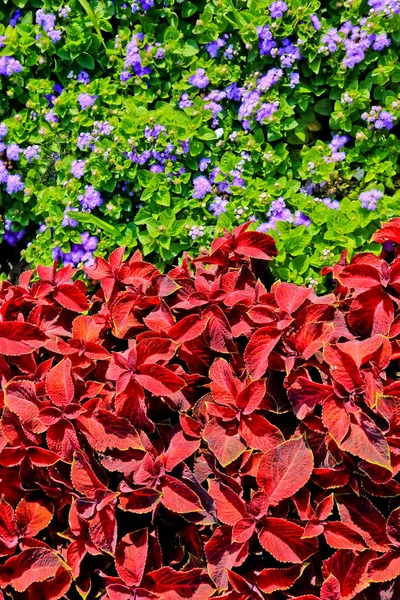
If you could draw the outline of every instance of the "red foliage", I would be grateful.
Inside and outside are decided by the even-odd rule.
[[[335,292],[318,298],[312,289],[278,282],[268,291],[266,262],[277,254],[272,238],[241,228],[214,242],[210,253],[163,274],[137,254],[123,263],[123,248],[113,253],[108,263],[101,258],[86,272],[99,285],[92,294],[82,281],[72,281],[73,268],[43,268],[22,274],[19,286],[5,282],[0,289],[0,366],[2,385],[0,396],[0,598],[39,600],[82,597],[121,600],[181,599],[270,600],[397,600],[400,596],[400,385],[396,380],[400,353],[400,259],[393,252],[380,257],[362,253],[346,264],[345,257],[331,270],[337,283]],[[395,220],[375,235],[379,242],[400,242],[400,226]]]

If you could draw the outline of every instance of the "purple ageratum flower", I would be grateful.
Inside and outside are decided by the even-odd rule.
[[[388,130],[392,129],[394,125],[394,115],[388,111],[383,110],[382,106],[372,106],[369,113],[364,112],[361,116],[362,119],[368,122],[369,126],[369,130],[374,128],[380,130],[385,128]]]
[[[260,93],[256,90],[251,90],[243,93],[241,106],[239,107],[238,116],[239,120],[242,120],[249,116],[253,114],[253,113],[260,101]]]
[[[264,75],[258,79],[257,84],[257,90],[263,92],[269,89],[278,82],[283,75],[282,69],[272,68]]]
[[[200,68],[198,69],[197,69],[196,73],[190,77],[189,76],[188,82],[195,87],[199,89],[203,89],[205,88],[209,85],[210,81],[206,74],[205,70],[201,68]]]
[[[5,223],[5,231],[3,237],[4,241],[7,242],[10,246],[14,246],[21,240],[25,233],[25,230],[23,229],[19,231],[12,231],[11,229],[12,225],[12,221],[10,220],[6,220]]]
[[[192,106],[193,106],[193,102],[189,99],[189,95],[185,92],[183,92],[181,96],[179,102],[178,100],[178,105],[180,109],[188,108]]]
[[[263,27],[259,27],[257,28],[259,51],[260,55],[271,55],[271,51],[277,47],[277,45],[269,28],[267,24]]]
[[[278,0],[274,2],[269,6],[269,10],[271,18],[276,19],[281,18],[283,15],[288,9],[288,5],[282,0]]]
[[[46,121],[47,122],[52,123],[50,122],[58,123],[58,117],[54,114],[53,110],[49,110],[44,117]]]
[[[22,149],[16,143],[12,143],[7,147],[6,154],[8,159],[11,160],[15,160],[15,161],[19,160],[19,156],[22,151]]]
[[[296,61],[302,58],[298,47],[293,44],[288,38],[282,39],[282,45],[279,49],[279,54],[282,68],[291,68]]]
[[[14,174],[16,175],[8,175],[7,179],[6,190],[9,195],[13,194],[23,190],[25,186],[19,174]]]
[[[201,158],[198,165],[198,169],[202,172],[204,172],[208,167],[209,163],[211,163],[211,159],[209,158]]]
[[[318,31],[320,30],[322,26],[321,22],[317,16],[318,15],[312,14],[310,16],[310,20],[314,30]]]
[[[99,191],[95,190],[93,186],[87,185],[85,188],[85,193],[83,196],[82,194],[78,196],[78,200],[81,204],[82,208],[85,212],[90,212],[104,203]]]
[[[73,160],[71,166],[70,173],[79,180],[84,174],[84,169],[86,162],[85,160]]]
[[[218,196],[215,196],[214,200],[210,203],[208,207],[208,210],[217,220],[221,214],[226,212],[227,207],[229,203],[229,201]]]
[[[82,70],[78,75],[77,77],[77,81],[78,83],[89,84],[90,82],[90,77],[88,73],[86,71]]]
[[[335,52],[338,48],[338,44],[342,43],[342,39],[335,28],[330,28],[327,33],[322,36],[321,41],[324,46],[331,53]]]
[[[131,6],[132,13],[135,13],[139,11],[143,11],[145,12],[154,7],[154,0],[134,0],[134,1]]]
[[[241,100],[243,92],[243,88],[238,88],[237,83],[233,83],[229,85],[228,85],[226,89],[226,97],[231,100],[237,101],[238,102]]]
[[[358,198],[360,202],[362,207],[366,209],[371,211],[376,209],[378,201],[382,198],[383,194],[380,190],[375,189],[371,189],[360,194]]]
[[[6,76],[10,76],[14,74],[22,71],[22,67],[21,63],[17,60],[9,56],[0,56],[0,75]]]
[[[23,12],[22,10],[18,8],[12,14],[9,21],[9,25],[14,28],[15,28],[18,22],[21,18],[23,14]]]
[[[86,132],[87,133],[80,133],[78,137],[77,144],[77,145],[80,150],[84,150],[87,148],[92,146],[93,138],[91,134]]]
[[[95,102],[98,97],[97,95],[91,95],[87,93],[82,93],[78,95],[78,102],[80,105],[82,110],[85,110],[92,106]]]
[[[295,217],[294,224],[297,226],[304,226],[308,227],[311,223],[311,219],[301,211],[297,210],[295,213]]]
[[[204,235],[204,226],[196,227],[198,226],[192,226],[188,234],[191,239],[194,240],[198,237],[203,237]]]
[[[92,236],[87,232],[83,232],[81,235],[81,239],[82,245],[85,251],[88,252],[92,252],[96,250],[99,242],[99,238],[96,236]]]
[[[0,183],[6,183],[8,178],[8,171],[6,166],[4,162],[0,160]]]
[[[125,82],[132,78],[132,74],[128,71],[125,70],[120,73],[120,81]]]
[[[39,145],[36,144],[32,146],[28,146],[23,152],[25,157],[29,164],[30,163],[34,160],[38,160],[40,157],[40,153],[41,149],[40,149]]]
[[[206,44],[206,49],[208,53],[212,58],[216,58],[218,54],[219,49],[225,46],[226,45],[226,41],[222,38],[217,38],[216,40]]]
[[[226,49],[223,54],[224,58],[229,59],[227,60],[232,60],[234,55],[234,47],[231,43]]]
[[[290,80],[289,83],[290,88],[293,89],[300,83],[300,76],[298,72],[291,72],[289,76]]]
[[[194,189],[193,193],[193,197],[197,199],[204,199],[206,195],[212,191],[212,187],[210,181],[204,176],[198,176],[193,181]]]
[[[271,120],[273,114],[277,111],[279,106],[279,103],[280,102],[276,101],[272,103],[263,103],[260,108],[257,112],[256,116],[256,120],[261,124],[264,124],[265,120]]]
[[[344,135],[334,134],[330,143],[329,146],[332,151],[336,151],[343,147],[344,146],[350,141],[350,137],[348,135]]]
[[[77,208],[73,207],[67,207],[64,211],[63,218],[61,224],[62,228],[69,227],[70,227],[74,229],[78,226],[78,221],[72,218],[68,215],[68,212],[77,212],[78,210]]]
[[[387,47],[391,44],[391,41],[386,34],[387,33],[381,33],[383,34],[378,34],[374,39],[372,46],[373,50],[378,51],[380,51]]]
[[[396,0],[368,0],[368,4],[377,15],[383,12],[389,17],[400,13],[400,3]]]
[[[36,23],[42,26],[45,31],[49,32],[54,29],[56,20],[56,15],[55,15],[51,13],[45,13],[44,9],[39,9],[36,13]]]
[[[55,43],[61,40],[62,36],[62,32],[61,31],[57,29],[53,29],[48,32],[48,35],[50,39],[53,43]]]

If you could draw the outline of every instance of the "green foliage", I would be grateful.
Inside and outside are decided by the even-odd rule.
[[[50,264],[55,247],[67,255],[85,231],[99,238],[96,255],[107,255],[120,244],[139,249],[162,269],[185,251],[196,252],[227,229],[251,219],[255,228],[270,220],[272,203],[282,196],[294,222],[279,221],[271,232],[280,251],[275,274],[294,283],[315,282],[324,288],[320,270],[348,247],[354,252],[369,241],[379,222],[400,214],[398,129],[372,128],[362,116],[377,105],[392,113],[395,121],[400,115],[399,15],[388,19],[384,12],[370,15],[367,2],[321,3],[317,0],[287,0],[288,8],[282,18],[271,19],[268,0],[155,1],[153,9],[134,11],[120,0],[72,0],[68,4],[51,1],[21,0],[3,5],[0,35],[5,35],[0,55],[16,58],[23,70],[8,77],[0,75],[0,118],[9,128],[4,144],[16,143],[23,149],[38,144],[40,157],[29,163],[23,153],[12,164],[12,172],[20,174],[26,189],[10,195],[3,184],[0,194],[0,205],[4,228],[16,232],[24,228],[23,257],[31,264]],[[261,75],[281,66],[279,57],[259,54],[258,28],[268,25],[279,47],[287,37],[300,49],[302,58],[284,70],[279,82],[263,91],[261,103],[277,103],[277,111],[261,123],[253,113],[247,130],[238,112],[241,102],[225,98],[215,100],[222,107],[216,116],[203,98],[213,91],[224,92],[234,82],[248,92],[257,88]],[[344,66],[345,46],[330,54],[321,38],[333,27],[340,28],[348,19],[355,26],[363,16],[369,18],[364,28],[378,35],[386,31],[391,40],[390,46],[377,52],[370,46],[363,60],[351,68]],[[124,81],[120,74],[133,69],[125,64],[128,46],[138,33],[144,36],[136,42],[142,67],[152,69],[150,74],[135,75]],[[38,9],[56,15],[55,26],[61,33],[61,40],[54,42],[35,16]],[[87,185],[100,193],[103,203],[90,213],[83,211],[80,200]],[[384,193],[375,211],[362,208],[358,195],[373,188]],[[194,197],[193,179],[213,173],[213,187],[202,199]],[[344,158],[332,162],[332,134],[349,135]],[[201,67],[211,82],[205,89],[198,89],[187,81]],[[205,44],[221,38],[226,42],[214,59],[207,51]],[[70,174],[73,160],[85,160],[84,175],[79,179]],[[97,97],[93,105],[82,110],[77,99],[81,93]],[[224,204],[224,212],[216,217],[210,206],[217,195]],[[16,26],[6,25],[17,5],[23,13]],[[296,210],[308,216],[312,224],[296,226]],[[109,134],[96,133],[97,122],[106,122],[113,128]],[[160,153],[143,163],[131,158],[147,152]],[[93,134],[88,147],[77,146],[81,134]],[[323,26],[316,32],[309,18],[317,13]],[[192,106],[178,108],[182,93],[187,93]],[[148,132],[157,124],[164,128],[154,140]],[[340,202],[337,211],[323,203],[324,198]],[[299,84],[291,86],[289,72],[299,73]],[[205,172],[198,170],[201,158],[211,159]],[[84,69],[91,80],[86,84],[76,77]],[[164,172],[151,172],[155,164],[163,164]],[[76,228],[65,224],[67,217],[78,222]],[[54,93],[54,83],[64,86],[61,94]],[[68,7],[71,11],[63,18],[60,11]],[[223,54],[232,45],[231,58]]]

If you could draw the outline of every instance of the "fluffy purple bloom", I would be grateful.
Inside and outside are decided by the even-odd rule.
[[[62,32],[60,30],[56,29],[48,31],[48,35],[52,42],[55,43],[61,40],[62,36]]]
[[[193,106],[193,102],[189,99],[189,95],[185,92],[183,92],[178,103],[179,108],[182,109],[187,108]]]
[[[390,45],[391,41],[386,34],[387,33],[381,33],[383,34],[378,34],[375,38],[372,45],[373,50],[377,51],[381,51],[382,50]]]
[[[84,169],[86,162],[85,160],[73,160],[71,166],[70,173],[79,180],[84,174]]]
[[[11,194],[16,193],[23,190],[25,186],[19,174],[14,174],[16,175],[8,175],[7,180],[6,190],[8,194]]]
[[[194,240],[198,237],[203,237],[204,235],[204,226],[196,227],[198,226],[192,226],[188,234],[191,239]]]
[[[124,70],[121,74],[120,78],[123,82],[127,80],[128,67],[132,67],[133,71],[135,75],[141,78],[145,75],[149,74],[153,71],[148,67],[143,67],[138,43],[144,41],[144,35],[141,33],[137,33],[133,35],[132,40],[127,44],[125,61],[124,62]],[[122,77],[123,73],[125,74],[123,79]]]
[[[197,69],[196,73],[190,77],[189,76],[188,82],[195,87],[199,89],[203,89],[205,88],[209,85],[210,81],[206,74],[205,70],[201,68],[200,68],[198,69]]]
[[[273,114],[277,111],[279,106],[279,102],[275,101],[274,103],[263,103],[260,108],[257,112],[256,116],[256,120],[261,124],[264,124],[265,120],[270,120]]]
[[[227,60],[232,60],[234,55],[234,47],[231,43],[226,49],[223,54],[224,58],[229,59]]]
[[[14,246],[21,240],[25,233],[24,229],[17,231],[12,231],[11,229],[12,225],[12,221],[7,219],[5,222],[5,231],[3,237],[4,241],[8,243],[10,246]]]
[[[312,14],[310,16],[310,20],[313,27],[316,31],[319,31],[321,28],[322,27],[321,22],[317,16],[318,15]]]
[[[216,40],[206,44],[206,49],[208,53],[212,58],[216,58],[218,54],[219,49],[226,45],[226,41],[222,38],[217,38]]]
[[[250,90],[252,91],[247,91],[243,93],[242,99],[242,103],[239,109],[238,114],[239,120],[242,120],[249,116],[253,113],[260,101],[260,93],[256,90]]]
[[[229,85],[228,85],[226,89],[226,97],[229,99],[236,101],[240,101],[243,93],[243,88],[238,88],[237,83],[233,83]]]
[[[330,53],[336,52],[339,43],[342,43],[342,39],[335,28],[330,28],[327,33],[322,36],[321,41],[326,48],[327,48]]]
[[[15,161],[19,160],[19,156],[22,151],[22,149],[16,143],[12,143],[7,147],[6,154],[8,159],[11,160],[15,160]]]
[[[212,187],[210,181],[204,176],[198,176],[193,181],[194,189],[193,193],[193,197],[197,199],[204,199],[206,195],[212,191]]]
[[[259,50],[260,55],[271,55],[271,51],[277,47],[277,45],[269,28],[267,24],[263,27],[258,27],[257,29]]]
[[[92,252],[96,250],[99,242],[99,238],[96,236],[92,236],[87,232],[83,232],[81,235],[81,239],[82,245],[85,251],[88,252]]]
[[[211,159],[209,158],[201,158],[199,162],[198,167],[201,172],[204,172],[208,167],[209,163],[211,163]]]
[[[281,18],[283,15],[288,9],[288,5],[282,0],[278,0],[274,2],[269,6],[270,16],[274,19]]]
[[[391,17],[393,15],[400,14],[400,4],[398,0],[368,0],[368,4],[373,10],[377,14],[384,12],[387,16]]]
[[[300,76],[298,72],[291,72],[289,76],[290,80],[289,84],[291,89],[294,89],[300,82]]]
[[[330,143],[329,146],[332,151],[336,151],[343,147],[349,140],[350,142],[350,138],[348,135],[344,135],[334,134]]]
[[[8,171],[6,166],[4,162],[0,160],[0,183],[6,183],[8,178]]]
[[[99,191],[95,190],[93,186],[87,185],[85,188],[85,193],[78,196],[78,199],[81,205],[83,210],[87,212],[90,212],[104,203]]]
[[[98,96],[96,95],[91,95],[87,93],[82,93],[78,95],[78,102],[80,105],[82,110],[85,110],[92,106],[95,102]]]
[[[279,54],[282,68],[291,68],[296,61],[302,58],[298,47],[293,44],[288,38],[282,39],[282,45],[279,49]]]
[[[267,73],[258,79],[257,84],[257,90],[263,92],[269,89],[278,82],[283,75],[282,69],[270,68]]]
[[[369,124],[369,129],[374,128],[380,130],[385,128],[389,130],[393,128],[394,115],[388,111],[383,110],[382,106],[372,106],[369,113],[363,113],[360,117],[364,120]]]
[[[55,15],[51,13],[45,13],[44,9],[39,9],[36,13],[36,23],[42,26],[45,31],[49,32],[54,29],[56,20],[56,15]]]
[[[79,134],[77,142],[77,145],[80,150],[83,150],[89,147],[91,147],[93,140],[93,138],[91,134],[86,132],[85,134],[84,132]]]
[[[82,70],[78,75],[77,77],[77,81],[78,83],[89,84],[90,82],[90,77],[88,73],[86,71]]]
[[[132,78],[132,74],[125,70],[120,73],[120,81],[125,82]]]
[[[0,56],[0,75],[6,76],[10,76],[14,74],[22,71],[22,67],[21,63],[17,60],[11,57],[7,56]]]
[[[297,210],[295,213],[294,225],[299,226],[303,226],[301,225],[308,227],[311,223],[311,219],[301,211]]]
[[[218,196],[216,196],[213,201],[214,202],[209,203],[208,210],[217,220],[221,214],[226,212],[226,209],[229,203],[229,201]]]
[[[64,211],[63,218],[61,224],[63,228],[68,227],[70,227],[74,229],[78,226],[78,221],[72,218],[68,215],[68,212],[77,212],[78,210],[77,208],[71,207],[67,207]]]
[[[376,209],[378,201],[382,198],[383,194],[380,190],[372,189],[360,194],[358,198],[360,202],[362,207],[366,209],[371,211]]]
[[[149,10],[150,8],[154,7],[154,0],[134,0],[134,1],[131,5],[131,9],[133,14],[139,11],[143,11],[145,12]]]
[[[23,14],[23,12],[22,10],[18,8],[12,14],[9,21],[9,25],[14,28],[17,24],[18,22],[21,18]]]
[[[47,122],[52,123],[50,122],[58,123],[58,117],[54,114],[53,110],[49,110],[44,117],[46,121]]]

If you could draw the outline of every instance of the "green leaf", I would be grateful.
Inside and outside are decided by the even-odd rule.
[[[79,0],[80,3],[83,8],[87,14],[103,45],[105,49],[106,48],[104,40],[101,33],[97,18],[95,14],[88,1],[86,0]]]
[[[77,57],[77,61],[79,65],[86,69],[93,70],[95,66],[94,60],[93,57],[86,53],[83,53]]]

